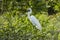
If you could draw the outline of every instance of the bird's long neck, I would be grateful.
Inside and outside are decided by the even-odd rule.
[[[28,13],[28,18],[30,18],[30,13]]]

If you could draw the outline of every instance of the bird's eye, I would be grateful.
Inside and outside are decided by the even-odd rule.
[[[30,10],[27,10],[27,12],[30,12]]]

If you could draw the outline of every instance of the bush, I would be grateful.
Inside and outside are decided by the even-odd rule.
[[[41,23],[43,29],[42,29],[42,31],[40,31],[34,27],[36,27],[32,25],[28,18],[27,18],[26,14],[25,15],[19,15],[17,14],[14,17],[13,14],[11,14],[11,12],[6,12],[6,13],[4,13],[3,15],[0,16],[0,40],[52,40],[52,39],[60,39],[59,37],[59,32],[56,31],[60,29],[59,27],[60,27],[60,23],[59,23],[60,22],[59,20],[60,20],[59,18],[60,18],[60,16],[59,16],[60,14],[59,13],[53,16],[48,16],[44,14],[37,13],[36,15],[34,15],[39,21]],[[13,12],[12,13],[13,13]]]

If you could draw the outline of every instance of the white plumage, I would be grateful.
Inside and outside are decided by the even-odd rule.
[[[35,17],[36,16],[31,15],[30,17],[31,12],[32,14],[32,9],[30,8],[28,8],[28,17],[30,21],[31,21],[34,26],[36,26],[37,29],[42,30],[41,24],[39,22]]]

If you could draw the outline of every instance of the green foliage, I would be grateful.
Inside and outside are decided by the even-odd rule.
[[[56,31],[59,30],[60,28],[59,28],[60,25],[59,25],[60,23],[59,23],[60,21],[59,21],[60,19],[59,19],[60,16],[58,16],[60,14],[54,15],[54,17],[53,16],[48,16],[44,14],[37,13],[35,16],[39,21],[41,23],[42,27],[43,28],[42,31],[40,31],[37,29],[35,28],[36,27],[32,25],[28,18],[27,17],[26,14],[25,15],[19,15],[17,14],[13,16],[13,14],[11,14],[11,12],[7,12],[4,14],[0,16],[0,18],[1,20],[0,20],[0,38],[1,40],[52,40],[52,39],[55,39],[55,36],[57,38],[57,36],[56,35],[60,34]],[[14,13],[14,11],[12,11],[12,13]],[[54,36],[54,38],[52,38]],[[15,13],[17,12],[17,11]],[[55,16],[57,16],[55,17]],[[58,24],[57,24],[58,23]],[[58,36],[59,37],[59,36]],[[59,38],[58,38],[59,39]]]
[[[54,0],[53,1],[53,2],[50,0],[45,1],[47,0],[3,0],[2,2],[3,6],[2,10],[4,11],[2,15],[0,15],[0,40],[60,40],[60,34],[59,33],[60,29],[59,31],[60,27],[60,13],[58,13],[55,15],[48,16],[46,10],[47,12],[47,7],[45,7],[49,5],[50,6],[54,5],[54,9],[60,11],[60,4],[59,0],[58,1]],[[29,20],[25,12],[26,12],[27,8],[30,8],[28,7],[32,7],[33,11],[32,15],[33,15],[38,19],[41,24],[43,29],[41,30],[43,31],[39,31],[37,28],[36,30],[36,27],[32,25],[32,24]],[[55,3],[57,4],[54,4]]]

